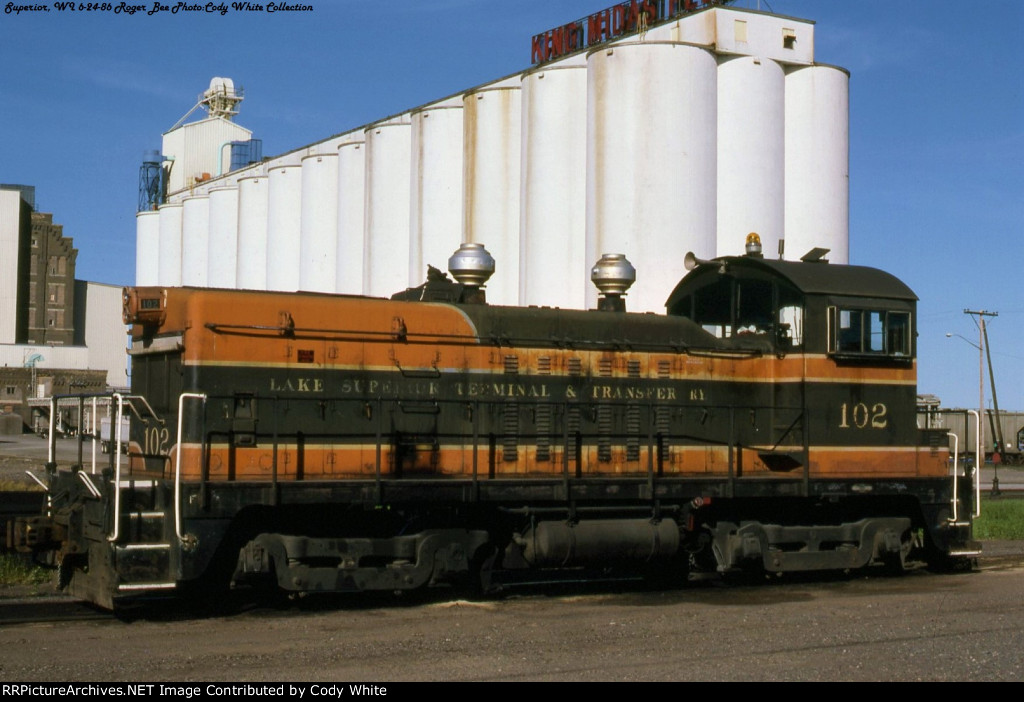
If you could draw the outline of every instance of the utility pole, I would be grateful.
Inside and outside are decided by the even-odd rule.
[[[988,357],[989,374],[992,390],[994,410],[994,420],[992,428],[993,440],[998,442],[994,451],[993,462],[994,472],[992,490],[994,496],[1000,494],[998,475],[998,462],[1004,449],[994,378],[988,341],[985,317],[998,317],[998,312],[965,309],[963,313],[976,317],[975,322],[979,330],[979,444],[984,447],[983,433],[984,402],[984,364],[986,356]],[[982,448],[977,459],[979,472],[983,464],[984,456],[984,448]]]

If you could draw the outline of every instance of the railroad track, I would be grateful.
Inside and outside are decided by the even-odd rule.
[[[107,621],[115,619],[112,613],[95,609],[83,601],[63,596],[52,596],[0,599],[0,627],[21,624],[85,621]]]

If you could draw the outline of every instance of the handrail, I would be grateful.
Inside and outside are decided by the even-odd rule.
[[[208,395],[204,393],[185,392],[179,396],[178,407],[178,416],[176,446],[177,454],[175,463],[174,498],[175,533],[180,543],[184,541],[181,525],[181,478],[182,456],[183,421],[184,414],[183,410],[185,398],[203,399],[204,405]]]
[[[665,459],[658,453],[663,449],[656,435],[661,435],[661,441],[707,442],[723,450],[723,457],[731,452],[734,476],[739,467],[736,463],[736,454],[740,449],[773,450],[782,448],[778,430],[771,430],[760,436],[743,436],[743,422],[738,421],[736,413],[762,409],[744,405],[706,405],[688,408],[696,412],[719,411],[722,419],[731,414],[730,427],[708,434],[683,430],[683,424],[690,426],[705,422],[703,418],[674,419],[673,426],[662,430],[649,425],[645,431],[643,421],[635,428],[609,434],[593,428],[571,432],[568,425],[563,427],[562,440],[564,450],[563,461],[573,454],[573,443],[587,442],[602,436],[616,445],[633,439],[651,453],[649,460],[657,461]],[[407,401],[396,398],[376,397],[369,399],[354,397],[281,398],[277,396],[259,397],[259,402],[268,402],[275,407],[280,403],[339,403],[345,406],[360,405],[362,416],[368,419],[368,445],[373,454],[369,462],[377,488],[382,485],[387,469],[385,456],[391,436],[388,426],[388,411],[400,412],[429,406],[432,414],[448,412],[447,408],[467,406],[467,399],[433,397]],[[504,406],[506,400],[471,398],[465,428],[446,432],[445,437],[459,437],[459,442],[479,449],[486,441],[505,436],[500,427],[485,433],[480,423],[486,414],[485,406]],[[270,478],[275,483],[279,476],[280,443],[295,438],[294,429],[282,434],[277,422],[280,412],[273,410],[265,414],[270,420],[266,439],[272,443],[271,452]],[[636,403],[635,399],[603,403],[611,409],[636,408],[642,411],[648,422],[654,422],[658,409],[669,405],[653,401]],[[784,436],[794,436],[794,428],[800,424],[801,410],[796,406],[775,409],[785,411],[787,418]],[[338,425],[328,427],[325,436],[340,438],[364,434],[364,430],[353,427],[351,432]],[[232,395],[185,393],[179,397],[203,399],[208,403],[231,397]],[[513,433],[519,440],[527,442],[543,433],[524,428]],[[566,414],[578,404],[569,400],[550,404]],[[186,481],[193,467],[180,469],[177,480]],[[653,467],[642,463],[638,468],[641,473],[649,474]],[[802,451],[807,452],[811,437],[804,435]],[[212,430],[215,435],[231,431],[218,425]],[[478,464],[476,471],[478,485],[484,473]],[[183,406],[179,411],[179,424],[182,420]],[[801,446],[792,446],[791,450],[798,451]],[[583,423],[591,423],[595,420],[591,417]],[[178,433],[183,433],[183,425],[179,425]],[[323,433],[311,429],[313,435]],[[205,442],[210,436],[204,431]],[[480,460],[479,454],[469,454]],[[581,460],[582,454],[574,460]]]
[[[953,432],[947,432],[947,436],[953,437],[954,450],[953,454],[954,458],[953,467],[953,481],[951,501],[952,514],[948,521],[955,524],[958,520],[959,491],[958,488],[958,469],[958,445],[959,437]]]
[[[113,393],[112,398],[117,400],[116,427],[116,439],[114,447],[115,456],[114,461],[114,489],[113,532],[108,538],[108,542],[116,542],[119,538],[121,515],[120,516],[121,493],[120,485],[121,481],[121,458],[122,426],[121,422],[124,408],[124,397],[119,393]]]
[[[50,487],[39,478],[30,471],[26,469],[25,474],[38,484],[45,492],[50,493]]]
[[[164,425],[165,420],[159,417],[143,395],[132,394],[124,397],[128,399],[128,406],[132,413],[141,421],[145,423],[148,421],[142,416],[134,406],[133,401],[139,401],[143,405],[145,409],[154,419]]]
[[[102,495],[102,494],[85,472],[78,471],[76,474],[85,485],[94,498],[99,499]]]
[[[296,327],[288,325],[260,325],[208,322],[204,326],[214,333],[266,337],[265,332],[299,338],[376,343],[389,343],[396,340],[396,330],[338,329],[310,327]],[[758,349],[737,349],[706,347],[694,347],[688,342],[680,338],[663,342],[627,339],[613,341],[592,339],[577,339],[572,342],[574,348],[596,350],[630,348],[638,350],[663,351],[667,353],[685,353],[709,357],[739,358],[763,355],[765,351]],[[422,332],[406,331],[402,340],[406,344],[432,345],[442,341],[448,344],[476,347],[489,340],[500,346],[557,348],[564,345],[560,340],[544,337],[519,336],[515,337],[493,336],[486,339],[475,334],[447,333],[431,331]]]
[[[96,475],[96,454],[99,432],[97,425],[98,421],[97,412],[97,397],[92,397],[92,408],[91,447],[91,473]],[[108,414],[109,412],[109,404],[108,406]]]
[[[77,463],[79,470],[82,470],[84,463],[83,459],[84,437],[83,433],[84,425],[85,406],[84,403],[85,397],[80,395],[77,399],[78,425],[78,429],[76,433]]]
[[[984,459],[981,453],[980,434],[980,415],[978,411],[968,410],[966,411],[975,418],[975,433],[976,443],[975,464],[973,468],[974,510],[972,514],[973,518],[981,517],[981,483],[980,479],[981,465]],[[951,431],[946,433],[953,438],[953,453],[954,457],[953,476],[952,515],[948,521],[955,524],[959,519],[958,503],[959,504],[958,474],[959,438],[957,434]]]
[[[968,410],[968,413],[974,416],[976,425],[975,429],[976,447],[976,457],[974,469],[975,497],[974,501],[976,510],[973,516],[976,518],[981,516],[981,467],[983,463],[983,455],[981,452],[981,433],[980,424],[981,420],[979,412],[972,410]]]
[[[25,474],[40,486],[46,494],[46,516],[52,516],[52,496],[49,485],[44,482],[30,471],[26,469]]]
[[[48,459],[47,464],[54,465],[56,461],[56,426],[57,400],[57,396],[51,396],[50,401],[49,423],[48,442]]]

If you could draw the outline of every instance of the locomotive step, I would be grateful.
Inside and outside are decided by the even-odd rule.
[[[952,549],[948,552],[950,557],[959,558],[965,557],[972,558],[981,556],[982,552],[981,548],[975,549],[965,549],[961,550],[957,549]]]
[[[114,558],[120,590],[129,586],[161,587],[171,581],[171,545],[167,543],[144,544],[139,542],[115,546]]]
[[[161,544],[166,538],[164,533],[166,513],[161,510],[150,510],[148,511],[135,511],[124,514],[122,518],[122,534],[118,542],[127,545],[148,545]]]

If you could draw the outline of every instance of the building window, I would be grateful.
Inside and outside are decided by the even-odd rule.
[[[796,38],[796,33],[794,29],[788,28],[783,28],[783,48],[791,50],[795,48]]]
[[[748,41],[747,36],[747,22],[742,20],[734,20],[734,38],[736,42],[742,42],[744,43]]]

